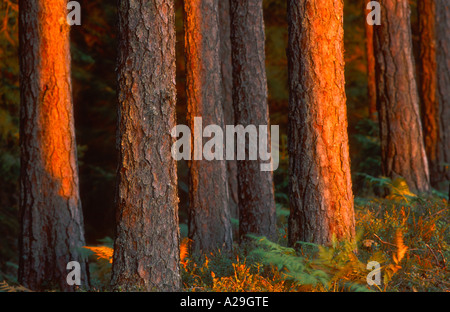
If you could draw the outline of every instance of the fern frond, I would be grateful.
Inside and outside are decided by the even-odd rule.
[[[189,249],[189,245],[191,241],[190,239],[186,238],[184,238],[181,243],[180,246],[180,262],[185,268],[187,264],[187,259]]]
[[[104,259],[109,261],[109,263],[112,263],[113,257],[113,248],[112,248],[105,246],[92,247],[88,246],[83,246],[83,248],[93,251],[97,257],[97,259]]]
[[[393,255],[393,259],[396,264],[399,264],[404,257],[408,249],[408,247],[404,245],[403,234],[401,229],[398,229],[396,232],[396,236],[395,240],[397,248],[396,252],[397,253]]]
[[[12,286],[10,285],[5,281],[1,282],[0,283],[0,292],[32,292],[31,290],[23,286]]]

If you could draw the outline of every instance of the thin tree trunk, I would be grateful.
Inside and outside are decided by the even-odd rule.
[[[232,64],[231,50],[230,15],[230,0],[219,0],[219,19],[221,52],[220,57],[221,63],[223,95],[223,105],[224,121],[225,125],[234,125],[234,113],[232,93],[233,89]],[[234,160],[227,160],[227,167],[228,189],[229,192],[228,205],[232,217],[236,219],[238,218],[238,190],[237,167],[237,162]]]
[[[224,130],[224,121],[222,99],[222,84],[220,54],[221,48],[219,26],[219,0],[214,0],[184,1],[185,15],[185,39],[187,79],[186,84],[188,111],[187,119],[192,133],[192,145],[194,141],[194,117],[202,117],[203,128],[209,125],[216,125]],[[208,252],[218,248],[230,249],[232,245],[232,232],[228,202],[227,170],[225,160],[196,160],[194,155],[195,151],[192,147],[192,159],[189,163],[190,173],[189,237],[192,241],[192,248],[194,252]]]
[[[20,239],[19,282],[26,287],[35,290],[60,288],[65,291],[75,290],[73,286],[69,286],[66,279],[69,272],[66,267],[69,262],[78,261],[81,266],[80,278],[83,286],[88,286],[87,263],[81,256],[80,248],[85,245],[82,210],[79,193],[76,147],[74,126],[70,64],[69,26],[66,22],[67,9],[65,0],[32,1],[22,0],[19,3],[19,21],[21,98],[20,129],[21,165],[20,183],[21,187],[20,209],[21,231]]]
[[[267,83],[265,67],[265,37],[262,0],[251,0],[245,1],[231,0],[230,4],[231,10],[231,30],[233,77],[233,100],[236,124],[245,126],[252,125],[258,127],[262,125],[269,125],[269,113],[267,93]],[[239,233],[241,241],[248,234],[262,235],[274,240],[277,238],[276,225],[276,213],[274,196],[273,175],[272,171],[261,171],[262,160],[239,160],[238,165],[239,207]],[[248,155],[248,143],[246,149]]]
[[[171,136],[171,129],[176,125],[175,46],[175,17],[173,0],[121,0],[118,7],[119,15],[118,99],[119,103],[118,136],[119,159],[117,195],[117,228],[112,276],[112,284],[115,290],[173,291],[178,290],[181,285],[179,266],[179,245],[177,175],[176,161],[171,157],[171,148],[174,140]]]
[[[426,152],[428,158],[431,184],[436,188],[440,187],[440,183],[450,178],[450,170],[448,169],[450,161],[450,102],[447,96],[443,96],[450,93],[449,85],[450,83],[450,51],[449,35],[450,29],[450,5],[448,1],[432,0],[420,0],[418,3],[418,9],[420,36],[420,80],[419,91],[421,99],[422,109],[423,132]]]
[[[423,140],[422,127],[420,118],[418,90],[414,74],[414,64],[410,24],[410,12],[408,0],[386,0],[381,3],[381,26],[375,26],[375,45],[377,88],[377,103],[379,116],[382,154],[382,167],[384,175],[394,179],[401,177],[405,179],[412,192],[427,192],[430,188],[428,166]]]
[[[419,19],[420,41],[420,74],[419,93],[421,98],[422,112],[423,131],[426,153],[429,161],[430,177],[431,183],[435,185],[436,179],[439,175],[439,166],[437,162],[439,127],[439,120],[440,116],[438,115],[439,105],[437,101],[437,87],[436,44],[436,21],[435,0],[420,0],[417,7]]]
[[[438,183],[446,180],[450,180],[450,2],[446,0],[436,0],[436,48],[437,96],[437,102],[439,106],[437,114],[439,127],[436,151],[436,160],[432,160],[434,169],[432,170],[437,174],[432,178],[432,182],[437,186]]]
[[[329,244],[334,238],[354,240],[355,232],[352,185],[350,173],[344,69],[343,24],[343,0],[325,0],[302,1],[288,0],[289,39],[288,52],[290,98],[289,111],[290,204],[289,233],[289,243],[293,246],[298,240],[320,244]]]
[[[373,42],[373,26],[366,22],[366,17],[370,12],[367,8],[367,4],[372,0],[363,0],[365,17],[364,19],[366,38],[365,44],[366,48],[367,74],[368,80],[368,87],[369,109],[369,118],[374,121],[377,121],[376,93],[375,63],[374,49]]]

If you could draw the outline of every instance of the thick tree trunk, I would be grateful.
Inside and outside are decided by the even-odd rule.
[[[290,195],[289,242],[293,246],[298,240],[320,244],[329,244],[333,238],[352,240],[355,236],[355,225],[348,142],[344,66],[343,27],[343,0],[318,0],[306,1],[288,0],[289,40],[288,49],[289,83],[290,90],[289,121]]]
[[[398,177],[403,177],[412,191],[427,192],[430,188],[427,158],[425,152],[419,109],[419,100],[417,86],[414,74],[414,64],[410,24],[410,12],[408,0],[386,0],[381,3],[381,26],[375,26],[375,44],[377,91],[377,103],[379,116],[382,156],[382,167],[384,175],[394,179]]]
[[[234,125],[234,113],[232,93],[233,89],[232,64],[231,50],[230,15],[230,0],[219,0],[219,19],[221,51],[220,55],[222,76],[224,125]],[[237,162],[234,160],[227,160],[227,173],[229,197],[228,200],[228,206],[232,217],[236,219],[238,218],[238,190],[237,167]]]
[[[69,26],[66,22],[66,0],[35,1],[21,0],[19,4],[19,20],[21,99],[20,127],[21,165],[20,183],[21,187],[20,209],[21,231],[20,239],[19,282],[30,289],[40,290],[57,287],[65,291],[74,290],[73,286],[69,286],[66,279],[69,272],[66,267],[69,262],[78,261],[81,265],[81,281],[83,286],[88,286],[87,263],[81,256],[80,249],[85,243],[82,211],[79,193],[77,159],[74,127],[70,63]]]
[[[267,93],[267,83],[265,67],[265,37],[262,0],[251,0],[247,1],[231,0],[230,4],[231,10],[231,32],[233,75],[233,100],[236,124],[245,126],[252,125],[258,127],[262,125],[269,125],[269,113]],[[273,175],[272,171],[261,171],[262,160],[238,160],[239,209],[239,233],[241,241],[248,234],[262,235],[274,240],[277,238],[276,227],[276,213],[274,196]],[[246,144],[246,157],[248,157],[248,144]]]
[[[117,199],[117,230],[114,251],[112,283],[115,290],[173,291],[178,290],[181,285],[179,266],[179,245],[177,175],[176,161],[171,157],[171,148],[174,140],[171,136],[171,129],[176,125],[175,46],[175,17],[173,0],[120,0],[119,5],[119,47],[118,70],[118,97],[119,105],[118,138],[119,157]]]
[[[220,53],[221,49],[219,26],[219,0],[214,0],[184,1],[185,19],[186,79],[186,85],[188,108],[187,120],[192,133],[192,144],[194,144],[194,117],[202,117],[203,128],[209,125],[216,125],[224,130],[224,121],[222,101],[222,87]],[[194,147],[192,150],[192,159],[189,163],[190,169],[190,187],[189,230],[189,236],[192,241],[192,248],[194,252],[208,252],[218,248],[230,249],[232,245],[232,232],[228,202],[227,168],[225,160],[196,160]]]
[[[438,188],[440,183],[450,178],[450,170],[448,169],[450,161],[450,101],[449,99],[450,89],[450,5],[449,1],[435,0],[420,0],[418,3],[418,8],[420,35],[420,92],[422,104],[422,112],[425,147],[429,163],[431,185]]]
[[[376,94],[376,89],[375,66],[375,61],[373,41],[373,25],[370,25],[366,20],[367,15],[371,12],[367,8],[367,4],[372,0],[363,0],[365,17],[364,19],[366,38],[365,44],[366,48],[367,74],[368,80],[368,88],[369,110],[369,118],[374,121],[377,121]]]

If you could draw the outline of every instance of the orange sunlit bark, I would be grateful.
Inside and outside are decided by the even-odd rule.
[[[355,236],[355,223],[349,153],[344,68],[344,53],[343,0],[319,0],[304,2],[289,0],[288,5],[289,37],[288,51],[290,87],[289,122],[290,199],[289,242],[293,246],[299,241],[327,244],[332,242],[333,238],[353,240]]]
[[[190,65],[185,68],[193,78],[196,77],[197,79],[191,79],[189,83],[189,98],[191,102],[197,103],[188,107],[189,114],[196,116],[200,113],[203,105],[201,90],[203,89],[202,80],[197,78],[202,77],[202,63],[201,61],[203,37],[202,33],[199,28],[202,20],[202,14],[200,8],[200,6],[192,4],[188,1],[185,5],[186,9],[185,18],[185,50],[187,62]],[[192,124],[191,132],[195,131],[193,122]],[[192,142],[191,151],[193,151],[193,139]]]
[[[19,267],[19,281],[31,289],[41,290],[45,287],[56,286],[63,290],[73,290],[73,286],[68,285],[66,281],[67,270],[66,266],[69,261],[79,261],[82,265],[82,278],[84,286],[88,284],[86,262],[82,259],[79,250],[85,243],[81,205],[79,194],[75,135],[71,84],[69,26],[66,21],[67,9],[65,0],[22,0],[19,4],[20,77],[21,99],[21,192],[20,215],[22,226],[22,233],[20,240],[21,261]]]
[[[75,154],[73,148],[74,144],[73,140],[74,136],[72,104],[70,78],[70,50],[68,42],[69,32],[65,11],[60,9],[67,2],[63,0],[54,0],[45,2],[41,16],[45,17],[41,25],[40,66],[40,88],[42,92],[40,111],[41,138],[40,140],[43,164],[47,171],[58,185],[58,194],[66,198],[73,196],[75,191],[74,186],[77,182],[74,174],[75,164]]]

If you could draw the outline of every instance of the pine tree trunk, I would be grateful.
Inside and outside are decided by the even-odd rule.
[[[435,167],[438,167],[436,177],[432,179],[436,183],[446,180],[450,180],[450,2],[446,0],[436,0],[436,12],[437,16],[436,25],[436,35],[437,39],[436,44],[437,82],[437,101],[439,104],[438,114],[439,118],[439,134],[436,151]]]
[[[112,283],[115,290],[173,291],[178,290],[181,285],[179,266],[179,240],[178,217],[177,172],[176,162],[171,155],[171,148],[174,140],[171,136],[171,129],[176,125],[175,46],[175,17],[173,0],[121,0],[118,7],[119,20],[118,97],[119,105],[118,136],[119,160],[117,195],[117,230],[114,251]]]
[[[231,0],[230,4],[231,10],[231,30],[233,77],[233,100],[236,124],[244,126],[255,125],[258,129],[259,125],[269,125],[269,113],[267,93],[267,83],[265,67],[265,37],[262,0],[251,0],[245,1]],[[273,175],[272,171],[261,171],[261,160],[238,160],[239,207],[239,234],[241,241],[248,234],[254,234],[264,236],[274,240],[277,238],[276,227],[276,213],[274,196]],[[248,143],[246,147],[248,158]]]
[[[425,192],[430,190],[428,164],[423,141],[422,127],[420,118],[418,90],[414,74],[414,64],[410,24],[410,12],[408,0],[386,0],[381,3],[381,26],[375,26],[375,45],[377,88],[377,103],[379,116],[382,156],[382,164],[383,174],[393,179],[400,177],[404,178],[413,192]]]
[[[221,51],[219,25],[219,0],[214,0],[184,1],[185,17],[186,80],[186,87],[188,107],[187,120],[192,133],[192,145],[194,141],[194,117],[202,117],[203,128],[209,125],[216,125],[224,130],[224,118],[222,102],[222,86],[220,52]],[[227,250],[232,247],[232,232],[228,202],[227,168],[225,160],[194,160],[194,149],[192,148],[192,159],[189,163],[190,178],[189,236],[192,241],[192,251],[197,252],[208,252],[219,248]]]
[[[420,34],[420,75],[419,92],[421,100],[422,110],[423,134],[424,136],[425,148],[429,163],[430,175],[430,179],[433,185],[439,175],[439,166],[437,162],[437,155],[439,131],[439,117],[438,115],[439,105],[437,101],[437,83],[436,60],[436,21],[435,0],[419,0],[418,5],[419,26]]]
[[[370,11],[366,9],[368,3],[372,0],[363,0],[365,17],[364,20],[365,26],[366,40],[365,44],[366,48],[367,74],[368,80],[368,88],[369,110],[369,118],[374,121],[377,121],[376,95],[376,89],[375,66],[375,61],[373,41],[373,26],[366,22],[366,18]]]
[[[298,240],[320,244],[329,244],[333,238],[353,240],[355,236],[355,224],[349,154],[344,69],[343,22],[343,0],[318,0],[306,1],[288,0],[289,41],[288,48],[289,85],[290,92],[289,115],[290,202],[289,235],[289,243],[293,246]]]
[[[234,125],[234,113],[232,93],[233,85],[231,51],[230,16],[230,0],[219,0],[219,18],[221,53],[220,58],[221,62],[223,95],[223,105],[224,121],[225,125]],[[227,166],[228,190],[229,191],[228,206],[230,210],[231,217],[237,219],[238,217],[238,191],[237,168],[237,162],[234,160],[229,160],[226,162]]]
[[[19,282],[26,287],[34,290],[53,289],[58,288],[65,291],[73,291],[74,287],[67,284],[67,264],[72,261],[78,261],[81,266],[81,280],[83,287],[88,285],[87,262],[81,257],[80,248],[85,245],[82,210],[80,200],[73,109],[70,64],[69,26],[66,22],[66,0],[31,1],[21,0],[19,4],[20,77],[21,104],[20,121],[21,170],[20,179],[21,190],[20,207],[21,233],[20,238]]]
[[[450,100],[448,99],[450,79],[450,34],[450,5],[448,1],[434,0],[419,0],[418,5],[419,26],[420,34],[420,83],[419,87],[422,109],[423,132],[426,152],[428,158],[431,184],[438,189],[441,182],[450,179],[450,171],[448,168],[450,161]]]

